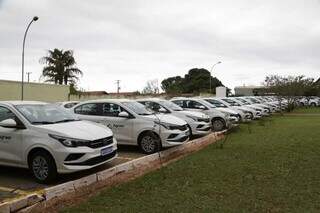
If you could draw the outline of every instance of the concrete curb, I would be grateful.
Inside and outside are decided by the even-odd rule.
[[[182,145],[170,148],[160,152],[149,155],[127,162],[97,173],[72,181],[44,189],[44,192],[40,194],[31,194],[19,199],[3,203],[0,204],[0,213],[21,212],[32,212],[37,211],[44,212],[39,209],[44,209],[50,206],[56,205],[61,200],[75,196],[84,195],[89,191],[111,185],[125,182],[136,177],[141,176],[149,172],[157,169],[171,162],[189,154],[197,151],[215,142],[223,137],[226,131],[213,133],[201,138],[190,141]]]

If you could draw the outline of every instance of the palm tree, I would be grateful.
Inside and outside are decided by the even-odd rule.
[[[48,50],[48,55],[41,58],[40,61],[41,64],[47,65],[43,68],[42,75],[46,80],[46,82],[53,82],[56,84],[63,84],[67,85],[69,83],[74,83],[79,80],[79,75],[83,76],[83,72],[75,66],[76,62],[73,56],[73,51],[69,50],[65,51],[63,50],[56,49],[52,50]]]

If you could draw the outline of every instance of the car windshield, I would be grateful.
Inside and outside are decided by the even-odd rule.
[[[247,105],[251,104],[245,100],[241,98],[239,98],[235,99],[241,102],[246,105]]]
[[[232,106],[242,106],[240,104],[233,100],[229,99],[221,99],[224,101],[228,103]]]
[[[129,101],[127,102],[122,102],[123,105],[127,107],[134,112],[139,115],[149,115],[154,114],[148,110],[143,104],[137,102]]]
[[[253,98],[249,98],[250,101],[256,104],[260,104],[260,101],[256,100],[258,99]]]
[[[165,107],[170,109],[174,111],[183,111],[183,109],[181,107],[174,103],[169,101],[161,100],[163,101],[159,101],[159,103]]]
[[[215,106],[215,107],[222,108],[228,108],[226,105],[219,101],[212,99],[205,99],[205,101],[206,101]]]
[[[54,104],[27,104],[23,105],[16,105],[15,107],[31,124],[38,125],[52,124],[59,123],[77,121],[79,120],[72,114],[66,110]]]

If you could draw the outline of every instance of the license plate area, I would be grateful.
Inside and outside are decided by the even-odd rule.
[[[108,147],[101,150],[101,156],[104,156],[109,154],[113,152],[113,147]]]

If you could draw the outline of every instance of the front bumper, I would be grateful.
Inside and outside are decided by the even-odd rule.
[[[103,164],[112,160],[117,157],[117,143],[115,139],[114,139],[112,144],[99,148],[94,149],[89,147],[65,148],[60,150],[56,150],[55,157],[57,168],[58,173],[70,173],[90,169]]]
[[[160,135],[163,147],[169,147],[173,146],[180,145],[188,141],[191,133],[188,127],[187,129],[182,131],[180,130],[170,130],[163,127],[161,127],[161,133]]]
[[[211,133],[211,130],[212,126],[210,122],[209,123],[203,122],[191,122],[193,123],[189,123],[189,127],[190,125],[192,135],[205,135]]]

